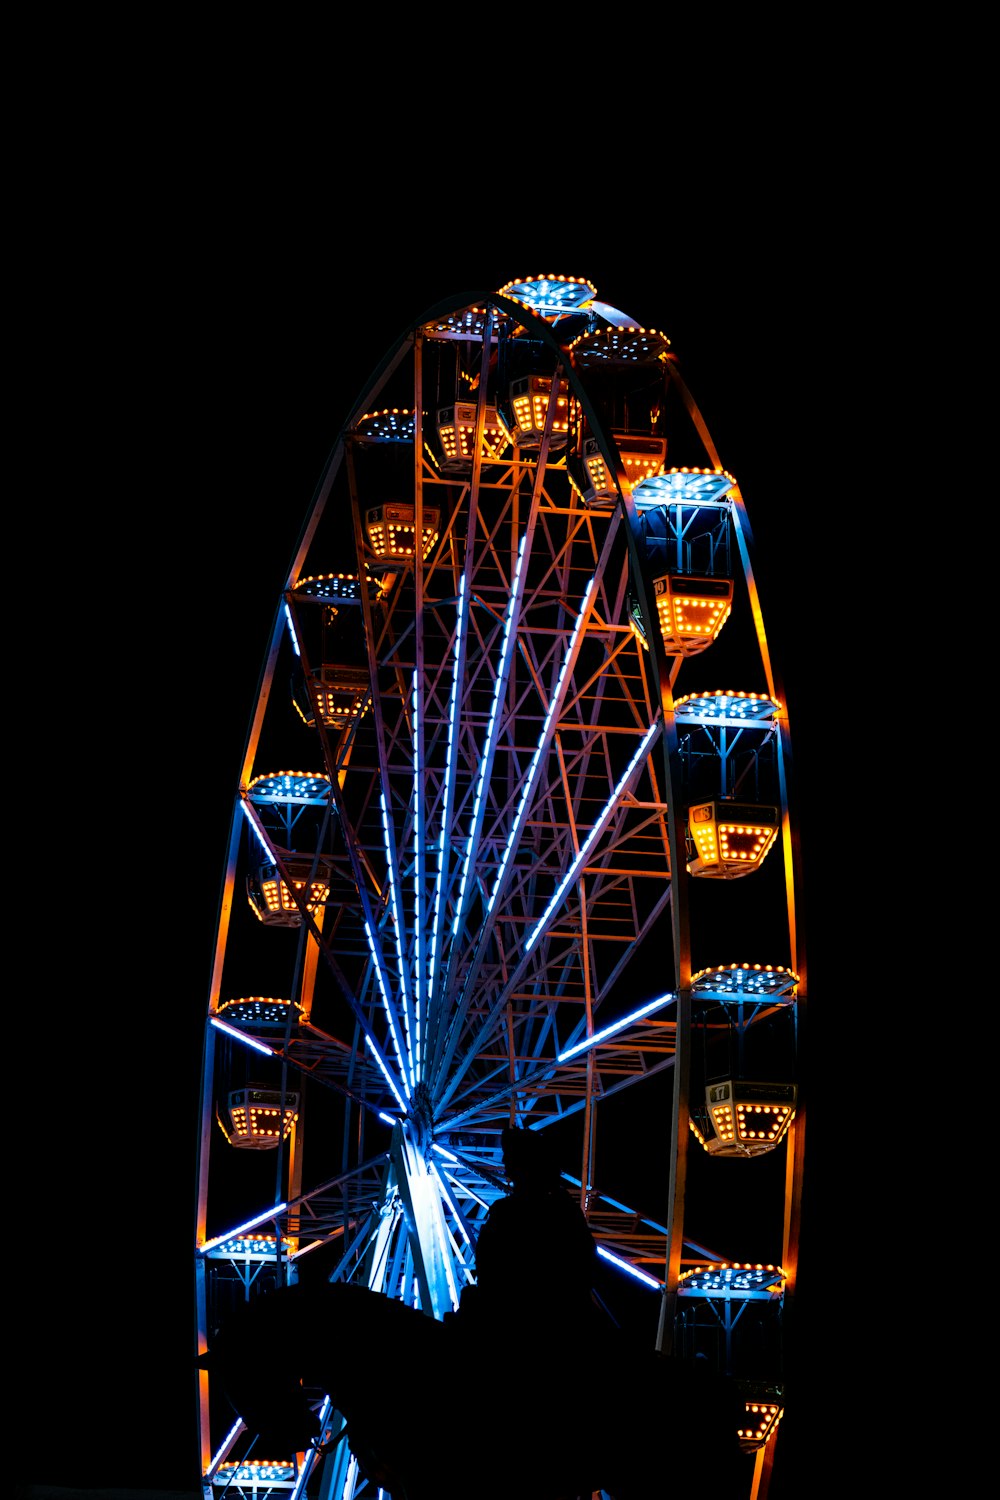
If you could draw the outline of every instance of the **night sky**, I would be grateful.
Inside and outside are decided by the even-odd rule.
[[[844,977],[839,966],[845,924],[859,921],[838,848],[857,791],[834,751],[859,704],[834,669],[843,622],[833,599],[846,534],[848,401],[833,354],[845,308],[817,280],[813,242],[792,219],[766,215],[744,235],[686,233],[632,240],[565,232],[533,239],[529,218],[508,249],[482,229],[468,254],[457,231],[408,261],[404,223],[381,270],[369,235],[317,224],[302,206],[280,235],[206,195],[179,221],[164,217],[154,252],[142,234],[73,279],[65,293],[67,360],[58,378],[57,430],[26,511],[28,610],[13,649],[30,646],[14,729],[54,767],[33,826],[33,902],[24,954],[30,994],[16,981],[7,1006],[21,1015],[18,1044],[7,1053],[24,1095],[13,1150],[20,1180],[7,1251],[22,1354],[14,1435],[22,1479],[85,1487],[181,1488],[195,1484],[193,1236],[200,1046],[221,877],[239,761],[271,621],[296,538],[342,421],[386,348],[421,312],[454,293],[485,291],[523,275],[566,274],[591,279],[600,298],[667,334],[725,465],[739,480],[756,537],[765,625],[786,681],[806,856],[806,914],[814,1056],[802,1271],[803,1323],[816,1350],[816,1400],[809,1420],[820,1430],[823,1348],[839,1310],[825,1290],[854,1168],[836,1158],[835,1077],[844,1054]],[[838,726],[826,728],[832,690]]]

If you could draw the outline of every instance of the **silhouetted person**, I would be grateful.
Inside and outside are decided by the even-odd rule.
[[[620,1332],[596,1299],[597,1246],[582,1209],[564,1185],[547,1140],[538,1132],[507,1128],[502,1137],[505,1171],[512,1190],[493,1204],[482,1227],[476,1249],[476,1283],[464,1288],[458,1313],[444,1319],[469,1340],[465,1346],[481,1390],[512,1423],[526,1468],[549,1475],[553,1494],[590,1493],[599,1483],[619,1500],[647,1500],[662,1485],[678,1500],[742,1500],[749,1472],[736,1440],[741,1410],[730,1382],[646,1347]],[[670,1424],[673,1441],[647,1443],[651,1434],[664,1434]]]
[[[493,1204],[479,1235],[476,1251],[476,1283],[464,1289],[457,1321],[487,1337],[502,1336],[507,1343],[516,1341],[519,1333],[548,1334],[567,1341],[585,1337],[597,1314],[592,1294],[597,1268],[597,1246],[581,1208],[565,1188],[547,1141],[537,1132],[508,1127],[502,1134],[504,1168],[512,1190]]]

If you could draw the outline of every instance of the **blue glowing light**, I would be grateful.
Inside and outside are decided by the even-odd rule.
[[[419,752],[422,721],[420,717],[418,673],[414,669],[413,678],[413,722],[414,804],[417,815],[414,819],[414,849],[415,929],[417,940],[417,958],[415,980],[414,1070],[416,1078],[421,1076],[421,1015],[424,990],[421,957],[423,939],[422,914],[422,890],[424,874],[422,831],[422,769]]]
[[[410,1091],[403,1062],[403,1048],[398,1035],[395,1018],[385,984],[382,965],[368,921],[365,919],[364,925],[374,968],[397,1059],[402,1074],[404,1090],[410,1098]]]
[[[251,828],[268,858],[273,861],[273,853],[254,812],[249,802],[241,799],[240,806]]]
[[[206,1474],[206,1479],[211,1479],[225,1458],[237,1436],[245,1430],[245,1425],[239,1417],[236,1422],[222,1440],[219,1447],[210,1462]]]
[[[398,969],[403,996],[403,1009],[404,1027],[407,1039],[407,1053],[409,1064],[410,1082],[415,1083],[409,1018],[411,1004],[409,995],[406,968],[404,964],[401,939],[401,924],[397,900],[397,889],[392,854],[392,842],[390,836],[387,806],[383,790],[380,794],[383,833],[387,862],[387,873]]]
[[[248,1230],[275,1218],[287,1208],[287,1202],[283,1202],[269,1208],[247,1221],[206,1242],[198,1248],[198,1254],[204,1254],[213,1248],[230,1240],[237,1239]]]
[[[464,573],[459,580],[449,713],[443,806],[438,847],[438,866],[434,897],[428,1004],[433,999],[437,959],[440,905],[446,868],[447,839],[451,818],[453,780],[453,758],[455,727],[458,716],[458,697],[464,615],[465,579]]]
[[[494,738],[500,700],[508,676],[510,646],[513,638],[511,627],[520,602],[520,580],[527,538],[527,532],[521,538],[504,627],[504,631],[490,714],[481,754],[469,836],[467,842],[453,926],[453,940],[457,938],[464,913],[464,898],[474,842],[478,825],[478,815],[487,775],[493,760]]]
[[[449,1207],[461,1234],[467,1245],[471,1246],[472,1242],[464,1226],[461,1217],[443,1178],[434,1164],[430,1163],[432,1173],[437,1181],[441,1192]]]
[[[407,1113],[407,1107],[400,1095],[390,1074],[382,1058],[371,1037],[366,1032],[366,1043],[375,1059],[393,1095],[396,1099],[404,1115]]]
[[[284,610],[291,640],[296,656],[300,656],[301,654],[291,613],[288,603],[284,603]]]
[[[637,1020],[674,1001],[676,997],[675,993],[669,992],[648,1002],[638,1009],[570,1047],[557,1055],[557,1061],[562,1062],[596,1045],[623,1030]]]
[[[606,1249],[598,1244],[598,1254],[602,1258],[654,1290],[662,1290],[664,1284]]]
[[[483,1208],[488,1209],[489,1205],[470,1188],[450,1173],[445,1173],[447,1179],[466,1196],[469,1197]]]
[[[214,1017],[210,1019],[212,1026],[245,1045],[267,1056],[278,1056],[275,1050],[259,1042],[233,1027]]]

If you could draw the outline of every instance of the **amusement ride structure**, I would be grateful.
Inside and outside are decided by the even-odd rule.
[[[475,1276],[475,1239],[492,1203],[507,1190],[499,1142],[506,1126],[552,1133],[567,1186],[585,1210],[610,1286],[645,1299],[656,1347],[733,1376],[743,1397],[747,1500],[765,1496],[780,1451],[785,1394],[783,1327],[795,1296],[804,1150],[804,1111],[798,1069],[805,1015],[800,855],[785,697],[765,631],[749,519],[737,479],[724,468],[667,337],[603,301],[588,280],[551,274],[452,298],[428,310],[398,337],[365,384],[339,435],[300,534],[276,612],[237,781],[205,1023],[195,1279],[201,1349],[233,1304],[310,1274],[366,1286],[443,1319]],[[367,1500],[378,1495],[345,1441],[326,1450],[260,1454],[205,1370],[199,1372],[203,1493]],[[317,1440],[338,1431],[331,1401],[317,1401]]]

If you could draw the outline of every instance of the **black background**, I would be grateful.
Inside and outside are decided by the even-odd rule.
[[[850,635],[839,596],[855,542],[849,513],[861,482],[844,374],[855,309],[829,270],[837,240],[817,241],[816,218],[760,207],[752,215],[681,205],[642,234],[533,231],[530,221],[504,237],[481,212],[457,225],[369,206],[359,219],[344,190],[306,202],[289,192],[255,200],[222,190],[204,174],[115,214],[49,287],[29,368],[40,382],[36,461],[24,481],[20,581],[26,601],[12,634],[16,759],[27,773],[17,860],[28,917],[9,1008],[18,1018],[9,1064],[17,1075],[16,1214],[7,1244],[15,1312],[20,1477],[54,1484],[162,1489],[195,1485],[193,1238],[200,1045],[218,897],[235,782],[265,644],[294,543],[342,421],[388,344],[423,311],[455,293],[484,291],[531,274],[586,276],[602,299],[668,335],[725,465],[739,480],[755,535],[765,624],[787,688],[806,861],[805,920],[810,979],[810,1114],[799,1333],[804,1405],[786,1420],[790,1449],[802,1458],[826,1420],[834,1329],[844,1317],[842,1253],[858,1268],[863,1177],[850,1112],[863,1109],[857,1059],[858,960],[864,970],[871,916],[844,844],[858,805],[858,687],[841,664],[864,646]]]

